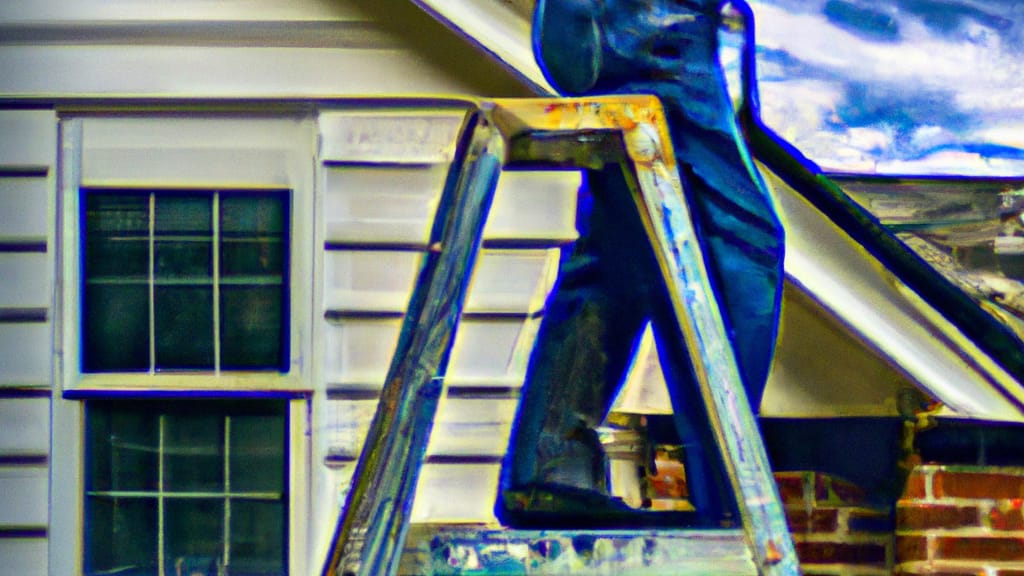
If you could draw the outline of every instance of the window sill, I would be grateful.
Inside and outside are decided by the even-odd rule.
[[[76,383],[63,391],[64,399],[80,399],[115,396],[184,397],[297,397],[310,394],[312,389],[300,376],[268,371],[264,372],[197,373],[169,372],[156,374],[146,373],[109,373],[83,374],[79,376]]]

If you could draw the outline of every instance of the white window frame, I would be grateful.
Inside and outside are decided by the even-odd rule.
[[[311,117],[302,121],[254,116],[147,116],[106,115],[62,119],[60,205],[62,308],[62,391],[78,395],[94,391],[133,391],[252,390],[312,391],[308,355],[311,345],[309,323],[312,301],[312,238],[313,160],[316,128]],[[228,191],[234,192],[290,190],[289,255],[289,355],[287,371],[225,371],[214,374],[189,372],[133,373],[81,373],[80,345],[81,228],[80,201],[82,188],[101,189]],[[97,145],[82,141],[92,132],[97,133]],[[119,152],[127,156],[123,166],[117,164]],[[148,128],[155,132],[151,141],[146,138]]]
[[[223,535],[225,544],[220,561],[227,562],[230,557],[230,538],[231,528],[230,519],[231,503],[233,499],[251,497],[266,501],[273,501],[273,493],[247,492],[237,493],[230,490],[230,479],[228,463],[230,452],[229,428],[231,415],[222,416],[225,429],[223,461],[225,482],[223,491],[208,491],[202,496],[182,495],[174,499],[175,493],[163,489],[163,472],[164,466],[160,466],[158,489],[133,491],[136,495],[144,493],[158,501],[158,522],[156,528],[158,532],[158,568],[164,571],[168,565],[163,550],[166,532],[164,507],[168,501],[206,499],[212,496],[225,501]],[[287,560],[285,567],[292,575],[294,566],[303,559],[291,559],[296,552],[291,547],[295,540],[290,532],[297,528],[291,519],[303,516],[294,514],[291,509],[294,499],[291,492],[297,476],[290,471],[296,466],[302,466],[302,460],[291,453],[291,447],[302,444],[302,426],[296,427],[296,418],[300,423],[304,417],[304,402],[297,400],[268,399],[255,401],[285,404],[283,414],[286,434],[282,465],[286,467],[283,503],[288,511],[289,518],[284,519],[287,524],[288,540],[282,543]],[[167,414],[162,413],[153,415],[159,419],[160,457],[164,457],[163,439]],[[174,400],[178,404],[201,401],[184,398]],[[82,534],[79,539],[84,551],[84,539]],[[112,495],[115,491],[96,491],[101,494],[105,492]],[[174,576],[165,571],[163,576]],[[83,441],[88,442],[83,433]]]
[[[49,574],[81,574],[83,570],[85,405],[82,399],[120,397],[127,399],[166,395],[201,402],[203,397],[255,397],[287,403],[288,529],[288,574],[301,575],[317,568],[306,553],[308,540],[309,484],[311,475],[310,402],[313,388],[310,352],[312,348],[314,159],[316,147],[316,120],[307,113],[273,115],[241,112],[209,113],[193,110],[186,115],[114,111],[64,114],[61,118],[57,229],[58,254],[55,326],[55,386],[52,408]],[[82,188],[97,189],[261,191],[290,190],[287,229],[289,236],[288,271],[288,327],[283,336],[289,338],[287,370],[130,373],[82,373],[81,368],[81,230],[80,202]],[[84,138],[95,136],[96,150]]]

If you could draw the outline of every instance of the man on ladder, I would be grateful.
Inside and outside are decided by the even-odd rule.
[[[533,353],[502,473],[496,515],[509,527],[586,527],[721,526],[736,518],[736,505],[723,474],[706,412],[685,347],[678,334],[662,275],[620,166],[587,172],[590,198],[581,198],[586,214],[574,252],[562,267]],[[680,173],[713,288],[751,408],[756,412],[768,375],[776,337],[782,286],[783,233],[769,195],[742,142],[718,56],[718,35],[722,21],[723,0],[540,0],[534,13],[534,50],[548,80],[565,95],[653,94],[664,104]],[[624,378],[646,323],[652,324],[685,454],[688,487],[696,514],[656,512],[635,509],[610,496],[605,475],[605,454],[594,430],[604,419]]]

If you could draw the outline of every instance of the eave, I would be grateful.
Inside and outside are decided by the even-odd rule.
[[[786,272],[789,283],[816,303],[851,335],[922,391],[943,404],[940,417],[1024,423],[1024,389],[1022,383],[953,324],[941,311],[913,290],[877,258],[804,198],[803,194],[766,170],[777,204],[784,215],[787,234]],[[516,10],[501,1],[447,0],[413,0],[416,4],[536,86],[539,93],[553,94],[532,55],[527,1]],[[878,407],[865,413],[823,409],[806,411],[787,409],[787,395],[807,392],[798,390],[776,390],[776,400],[770,401],[775,381],[770,381],[761,416],[805,417],[898,415],[895,406]]]

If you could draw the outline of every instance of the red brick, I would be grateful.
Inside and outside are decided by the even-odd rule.
[[[783,505],[805,506],[805,476],[809,473],[803,472],[781,472],[775,474],[775,478]]]
[[[1008,568],[993,568],[990,563],[981,562],[974,566],[961,564],[951,565],[946,562],[938,561],[925,564],[906,565],[896,566],[894,570],[894,576],[987,576],[991,574],[998,576],[1024,576],[1024,570]]]
[[[926,536],[913,536],[897,535],[895,546],[895,560],[897,564],[907,562],[921,560],[928,560],[928,544]]]
[[[836,576],[835,572],[827,571],[829,572],[816,572],[812,570],[805,570],[800,573],[804,576]],[[868,574],[859,574],[856,572],[843,572],[843,574],[848,574],[851,576],[876,576],[876,573],[872,572]],[[849,568],[847,565],[842,568]]]
[[[809,515],[806,510],[794,508],[786,509],[786,516],[791,531],[799,533],[828,533],[835,532],[838,528],[838,511],[835,509],[813,509]]]
[[[893,518],[888,510],[853,509],[849,511],[846,523],[847,532],[860,534],[867,533],[892,533],[894,528],[893,523]]]
[[[929,564],[929,565],[909,567],[901,566],[896,567],[894,571],[894,576],[986,576],[987,572],[983,566],[946,566],[939,564]]]
[[[903,497],[909,499],[925,499],[927,496],[926,487],[929,480],[928,474],[923,470],[919,469],[915,469],[908,478],[905,485]]]
[[[1022,503],[1024,503],[1021,499],[999,501],[989,512],[989,524],[992,529],[997,530],[1024,530],[1024,514],[1022,514]]]
[[[675,461],[658,459],[656,463],[657,474],[648,478],[653,494],[652,498],[675,499],[685,499],[689,497],[685,472],[683,464]]]
[[[959,560],[1018,561],[1024,561],[1024,539],[1012,537],[976,537],[936,536],[936,558]]]
[[[821,474],[820,473],[815,475],[815,497],[818,502],[825,502],[833,504],[855,505],[865,500],[865,494],[863,490],[854,484],[845,480],[832,476]]]
[[[952,497],[986,499],[1009,499],[1024,498],[1024,473],[974,472],[967,472],[944,470],[936,473],[934,477],[933,488],[936,497]]]
[[[831,563],[884,565],[886,561],[886,547],[881,544],[858,543],[822,542],[796,542],[797,555],[801,563],[810,564],[818,564]]]
[[[904,500],[897,503],[897,530],[921,530],[947,528],[976,527],[981,523],[977,506],[960,506],[931,503],[918,503]]]
[[[871,572],[860,572],[850,571],[851,568],[855,570],[859,567],[856,565],[852,566],[843,566],[843,576],[879,576],[875,569],[879,567],[870,566]],[[813,569],[809,570],[803,570],[804,567],[801,567],[801,574],[804,576],[836,576],[836,571],[825,569],[828,572],[816,572]],[[862,564],[859,568],[865,568]]]

